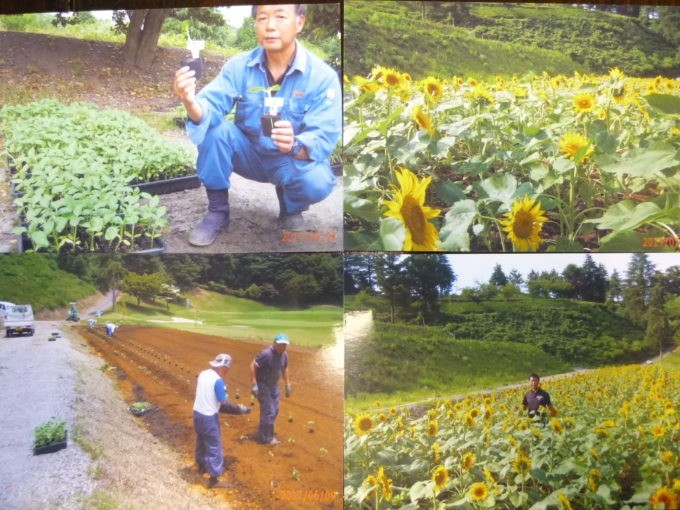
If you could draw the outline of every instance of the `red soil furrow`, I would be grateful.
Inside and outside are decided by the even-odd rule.
[[[235,508],[294,509],[342,508],[342,449],[343,381],[337,370],[330,366],[323,350],[302,348],[294,345],[289,348],[290,372],[294,394],[288,399],[282,398],[280,414],[277,423],[277,435],[284,443],[272,449],[251,440],[256,434],[259,409],[255,402],[252,414],[243,416],[221,415],[223,446],[228,469],[223,478],[235,485],[235,490],[224,490],[219,494]],[[220,351],[229,353],[234,361],[226,379],[230,400],[251,407],[249,363],[267,344],[244,342],[171,329],[134,326],[121,326],[112,338],[105,337],[96,329],[80,328],[79,332],[109,364],[117,367],[118,384],[127,402],[147,400],[158,408],[139,420],[153,433],[178,450],[191,468],[183,474],[188,483],[205,483],[193,469],[194,438],[192,412],[196,377]]]

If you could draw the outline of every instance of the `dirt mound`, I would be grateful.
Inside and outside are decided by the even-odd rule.
[[[196,376],[218,352],[228,352],[235,359],[227,378],[230,400],[253,406],[253,413],[243,416],[221,415],[223,446],[227,469],[225,477],[235,488],[223,491],[217,496],[238,508],[269,509],[341,508],[343,482],[342,373],[328,368],[325,351],[291,346],[290,351],[290,366],[293,394],[289,399],[282,398],[280,414],[276,426],[277,435],[284,443],[274,448],[261,445],[252,440],[256,434],[259,410],[256,403],[251,403],[248,365],[264,345],[160,328],[121,326],[112,338],[107,338],[101,328],[77,328],[79,332],[115,370],[110,371],[128,402],[149,401],[157,408],[140,419],[156,437],[180,452],[188,467],[193,465],[194,435],[192,421],[192,409]],[[192,466],[187,468],[183,474],[188,484],[201,485],[205,483]]]

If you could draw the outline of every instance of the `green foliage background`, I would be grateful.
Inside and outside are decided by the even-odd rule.
[[[505,76],[547,71],[551,74],[572,74],[576,70],[586,73],[602,73],[617,65],[628,75],[649,76],[660,74],[675,76],[680,70],[680,54],[676,45],[661,34],[658,20],[634,18],[601,12],[593,12],[568,5],[550,4],[469,4],[469,14],[454,25],[433,19],[426,7],[423,18],[423,2],[368,2],[347,1],[344,10],[344,54],[352,57],[345,59],[344,73],[350,76],[368,74],[375,64],[394,67],[418,79],[431,75],[443,78],[455,75],[486,79],[499,75]]]
[[[95,287],[73,275],[59,269],[56,257],[31,253],[17,255],[5,255],[0,258],[0,300],[8,301],[18,304],[31,304],[35,311],[65,307],[72,301],[76,301],[96,292]]]

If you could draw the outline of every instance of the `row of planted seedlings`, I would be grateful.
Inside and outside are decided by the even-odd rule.
[[[189,151],[167,142],[143,121],[125,112],[101,108],[87,103],[63,104],[53,99],[23,105],[6,106],[0,110],[0,126],[11,171],[15,200],[21,222],[13,231],[27,238],[32,249],[47,251],[137,251],[161,246],[160,237],[167,224],[164,207],[160,206],[158,197],[139,190],[136,184],[178,177],[193,171],[190,164],[194,157]]]

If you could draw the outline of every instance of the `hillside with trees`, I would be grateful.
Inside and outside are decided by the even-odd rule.
[[[181,302],[196,289],[201,288],[225,295],[245,298],[286,308],[303,308],[312,304],[325,304],[338,306],[342,304],[342,259],[340,255],[317,254],[285,256],[276,254],[250,255],[214,255],[210,256],[171,254],[145,256],[71,255],[46,255],[25,254],[0,257],[0,286],[3,290],[2,300],[31,303],[36,311],[63,307],[74,301],[99,291],[120,290],[136,298],[137,302],[160,303]]]
[[[590,366],[626,362],[638,362],[668,349],[677,344],[680,328],[680,266],[674,266],[663,272],[658,271],[647,254],[632,254],[625,276],[608,270],[588,255],[582,265],[569,264],[561,271],[530,271],[526,279],[514,269],[507,276],[498,264],[485,283],[462,289],[458,295],[449,292],[457,277],[445,255],[413,255],[406,257],[391,255],[356,255],[347,255],[345,272],[346,310],[372,310],[377,333],[372,341],[378,353],[383,346],[396,342],[403,344],[400,334],[407,328],[423,327],[420,345],[431,345],[430,352],[439,352],[440,346],[465,341],[467,349],[488,348],[488,344],[511,346],[520,344],[536,348],[545,354],[572,366]],[[419,286],[418,272],[412,269],[435,264],[440,268],[428,271],[429,279],[425,286]],[[355,369],[360,373],[377,363],[371,356],[358,356]],[[362,366],[362,359],[369,359],[368,365]]]
[[[393,67],[418,79],[431,75],[443,78],[454,76],[471,76],[482,79],[547,71],[551,74],[570,74],[574,72],[602,74],[617,66],[629,76],[677,76],[680,72],[680,56],[678,52],[680,25],[677,7],[610,6],[607,10],[582,5],[437,2],[350,2],[345,3],[344,53],[352,56],[346,60],[344,71],[348,76],[367,75],[374,65]]]

